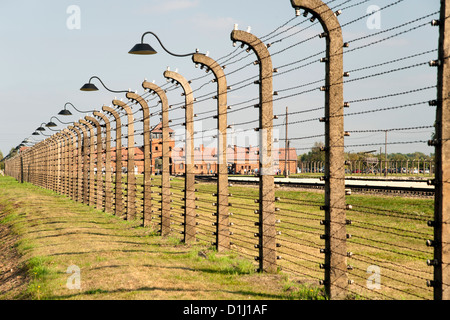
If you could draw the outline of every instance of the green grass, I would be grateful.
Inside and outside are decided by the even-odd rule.
[[[9,225],[19,236],[17,247],[23,262],[21,266],[29,276],[26,292],[17,293],[16,299],[54,300],[59,299],[290,299],[290,295],[283,290],[283,284],[276,275],[255,274],[252,263],[232,252],[219,254],[206,244],[185,245],[176,237],[161,238],[154,229],[141,227],[139,221],[125,221],[115,216],[72,201],[61,195],[27,184],[20,184],[7,177],[0,179],[0,206],[9,210],[3,210],[0,218],[3,223]],[[70,290],[65,286],[69,275],[65,272],[70,265],[77,265],[81,271],[81,290]],[[206,258],[199,256],[198,252],[205,252]]]
[[[281,199],[275,205],[281,209],[277,213],[277,230],[281,232],[277,237],[280,272],[271,275],[256,273],[257,263],[253,258],[259,254],[255,247],[258,216],[252,212],[257,208],[258,188],[251,186],[229,186],[232,217],[230,217],[233,244],[230,251],[217,253],[212,247],[215,217],[211,213],[215,210],[211,203],[217,199],[213,195],[218,187],[211,183],[197,183],[197,243],[187,245],[182,242],[182,214],[184,179],[178,176],[171,181],[172,201],[171,235],[162,239],[159,235],[158,217],[160,176],[154,176],[152,202],[154,213],[151,227],[142,228],[140,220],[128,221],[72,201],[66,197],[25,183],[21,185],[10,178],[0,178],[0,206],[8,208],[7,215],[0,216],[2,223],[8,223],[20,237],[17,247],[26,258],[48,257],[40,264],[50,272],[39,277],[40,288],[35,287],[38,282],[32,282],[30,293],[33,299],[203,299],[305,299],[312,300],[325,299],[323,288],[317,284],[324,274],[318,265],[324,262],[324,255],[319,252],[325,245],[319,236],[325,232],[320,222],[325,216],[319,207],[324,203],[324,192],[293,191],[278,188],[274,194]],[[346,197],[346,202],[354,207],[347,211],[347,219],[353,220],[346,231],[353,236],[347,242],[347,249],[354,254],[347,262],[353,267],[348,276],[356,284],[349,286],[350,298],[432,299],[432,290],[426,287],[424,279],[432,279],[432,268],[426,266],[425,260],[432,258],[432,249],[425,246],[425,239],[432,239],[432,229],[425,224],[433,215],[434,201],[429,199],[374,196],[353,194]],[[65,290],[66,268],[74,263],[82,269],[82,289],[78,292]],[[375,264],[381,267],[383,289],[375,292],[365,289],[368,267]],[[137,176],[137,206],[141,205],[142,176]],[[154,277],[160,279],[159,283],[153,282]]]
[[[425,246],[425,240],[433,238],[433,230],[427,226],[427,221],[433,219],[434,200],[430,198],[413,198],[394,196],[353,194],[346,197],[346,203],[352,205],[353,209],[346,211],[347,217],[352,222],[347,227],[347,233],[351,235],[347,242],[348,251],[354,255],[347,261],[354,268],[349,271],[349,279],[354,281],[354,285],[349,286],[350,298],[360,297],[378,299],[432,299],[432,290],[426,286],[425,279],[433,279],[432,270],[424,261],[433,257],[433,249]],[[275,226],[281,233],[276,240],[282,246],[276,250],[282,259],[277,262],[284,273],[289,274],[292,279],[307,280],[317,284],[323,277],[323,270],[317,267],[324,262],[324,255],[318,251],[326,245],[320,237],[324,232],[324,227],[319,223],[324,217],[324,212],[320,210],[320,205],[324,204],[324,192],[295,191],[277,188],[274,195],[282,199],[275,204],[280,210],[276,217],[282,221]],[[231,186],[228,191],[234,195],[228,199],[232,205],[229,211],[233,213],[229,221],[235,224],[229,229],[234,232],[231,241],[236,244],[232,251],[244,257],[257,268],[256,264],[252,258],[258,254],[252,244],[257,242],[253,235],[259,229],[253,224],[259,220],[253,212],[259,206],[253,202],[258,196],[258,187],[246,186]],[[213,210],[210,204],[217,199],[211,195],[216,192],[216,185],[209,183],[196,184],[198,201],[196,200],[200,234],[198,238],[207,243],[214,241],[212,223],[216,220],[210,215]],[[182,192],[184,179],[175,177],[171,182],[173,193],[173,205],[174,237],[178,236],[178,232],[183,229],[176,225],[184,220],[175,213],[182,213]],[[366,283],[368,275],[366,271],[370,265],[379,265],[382,271],[383,290],[367,290]],[[155,186],[160,182],[156,179]]]

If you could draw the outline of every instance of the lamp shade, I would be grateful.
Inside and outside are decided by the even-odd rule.
[[[93,84],[91,83],[87,83],[83,85],[80,89],[82,91],[96,91],[99,89]]]
[[[39,135],[39,133],[35,131],[35,132],[32,133],[32,135]]]
[[[148,55],[155,54],[157,53],[149,44],[145,43],[138,43],[127,53],[131,54],[135,54]]]
[[[69,116],[73,114],[69,111],[70,110],[64,109],[62,110],[57,114],[60,115]]]
[[[41,126],[37,128],[36,131],[46,131],[44,130],[46,129]]]
[[[47,123],[46,126],[47,127],[57,127],[57,123],[56,125],[55,123],[51,121]]]

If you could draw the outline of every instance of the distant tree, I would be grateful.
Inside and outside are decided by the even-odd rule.
[[[399,153],[395,153],[393,154],[389,154],[388,156],[388,160],[391,161],[404,162],[408,160],[408,157],[404,154]]]
[[[419,160],[423,159],[427,160],[431,160],[431,157],[421,152],[416,152],[412,153],[406,154],[409,160]]]
[[[313,146],[309,152],[301,155],[299,156],[299,160],[303,162],[324,162],[325,160],[325,153],[319,149],[322,149],[320,148],[325,146],[323,142],[315,142]]]
[[[4,170],[4,162],[1,161],[3,158],[4,157],[0,149],[0,170]]]
[[[11,148],[9,152],[9,154],[11,157],[17,154],[17,149],[13,148]]]

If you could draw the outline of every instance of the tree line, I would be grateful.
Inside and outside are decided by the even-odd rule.
[[[405,153],[387,153],[387,160],[390,161],[406,162],[407,161],[417,160],[434,161],[434,154],[427,155],[421,152]],[[297,157],[298,162],[325,162],[325,155],[321,148],[325,146],[323,142],[315,142],[313,146],[309,152],[302,154]],[[384,153],[381,154],[375,150],[370,150],[365,152],[345,152],[346,160],[355,161],[363,161],[369,158],[376,158],[383,161],[386,159]]]

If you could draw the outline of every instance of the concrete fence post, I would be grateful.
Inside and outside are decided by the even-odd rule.
[[[60,130],[60,135],[62,138],[63,147],[62,160],[62,167],[63,181],[63,185],[62,194],[66,195],[67,196],[68,194],[69,180],[68,176],[69,172],[68,164],[69,160],[69,155],[68,151],[69,147],[69,141],[70,139],[68,135],[62,130],[61,132]]]
[[[324,284],[326,292],[330,299],[343,299],[347,296],[348,278],[347,270],[346,219],[345,186],[344,124],[343,113],[344,108],[343,93],[343,41],[341,28],[336,14],[321,0],[291,0],[291,5],[297,10],[303,9],[318,19],[325,31],[320,36],[326,39],[325,76],[325,86],[323,90],[325,94],[325,115],[324,119],[325,125],[325,173],[324,177],[325,183],[325,204],[323,208],[325,212],[325,219],[321,222],[325,227],[325,262],[324,266],[325,274]]]
[[[143,208],[142,212],[143,216],[143,227],[149,226],[152,218],[152,205],[151,201],[152,199],[151,188],[152,184],[151,171],[151,151],[150,120],[150,114],[148,105],[146,101],[141,96],[137,94],[132,92],[127,92],[126,97],[132,101],[137,102],[140,106],[142,111],[143,119],[143,140],[144,148],[143,152],[144,162],[143,190]]]
[[[91,122],[96,128],[97,134],[96,143],[97,141],[96,150],[96,174],[96,209],[102,210],[103,206],[103,184],[102,167],[103,161],[102,156],[103,152],[102,139],[102,129],[100,123],[94,118],[89,116],[85,116],[86,121]]]
[[[126,220],[132,220],[136,219],[136,180],[134,170],[134,157],[135,153],[134,130],[134,120],[133,113],[130,107],[125,103],[119,100],[113,100],[112,103],[116,107],[125,111],[127,115],[127,130],[128,128],[127,135],[127,202],[126,200],[127,213]]]
[[[55,151],[57,143],[54,136],[50,137],[49,136],[50,144],[49,156],[50,160],[50,172],[49,189],[55,191],[56,179],[55,159]]]
[[[103,190],[104,196],[104,208],[105,212],[112,213],[112,187],[111,164],[111,129],[110,122],[107,116],[101,112],[95,111],[93,115],[103,120],[105,129],[105,181]]]
[[[44,165],[43,174],[43,187],[47,189],[48,189],[48,185],[50,176],[49,165],[49,151],[50,145],[51,143],[49,138],[48,138],[43,141],[44,142],[43,157],[43,167]]]
[[[101,110],[109,114],[110,114],[114,117],[116,125],[115,128],[115,163],[114,200],[114,212],[116,216],[122,217],[123,213],[123,202],[122,179],[122,133],[121,126],[122,128],[121,120],[120,116],[116,110],[108,106],[103,106]]]
[[[95,176],[94,167],[95,139],[94,141],[95,136],[94,129],[93,125],[88,122],[84,119],[80,119],[79,121],[82,125],[86,126],[89,131],[88,150],[88,174],[89,172],[88,179],[89,192],[88,199],[88,205],[92,206],[95,202]]]
[[[23,155],[21,154],[19,154],[20,160],[19,178],[20,183],[24,183],[24,170]]]
[[[223,68],[213,59],[201,53],[192,54],[192,60],[196,65],[200,65],[212,71],[217,89],[217,94],[215,98],[217,101],[217,135],[218,139],[217,158],[218,165],[217,174],[218,176],[217,185],[216,220],[216,229],[215,233],[216,239],[215,245],[218,252],[230,249],[229,211],[229,203],[227,153],[227,130],[228,126],[227,121],[227,83],[225,74]]]
[[[39,181],[40,177],[39,170],[40,165],[39,160],[39,153],[40,141],[36,147],[37,148],[32,148],[33,158],[33,169],[35,173],[34,177],[34,181],[33,184],[37,186],[39,186]]]
[[[64,136],[59,132],[55,134],[57,137],[59,145],[58,152],[58,175],[59,179],[58,188],[58,193],[62,195],[63,193],[64,195],[65,180],[64,182],[65,177],[64,166],[65,155],[64,142]]]
[[[258,106],[259,114],[259,127],[255,129],[259,132],[259,204],[259,231],[258,235],[259,241],[258,246],[259,250],[259,254],[258,258],[260,271],[273,273],[277,271],[275,215],[274,171],[274,155],[272,152],[273,134],[273,70],[271,56],[266,46],[262,41],[252,34],[241,30],[233,30],[231,34],[231,40],[235,42],[239,41],[248,46],[257,56],[259,68],[259,102]]]
[[[167,236],[171,230],[170,226],[171,226],[170,188],[170,167],[169,159],[170,155],[169,146],[169,114],[168,116],[169,107],[167,97],[164,91],[158,86],[145,80],[142,84],[143,88],[148,90],[157,94],[160,100],[161,105],[162,127],[162,166],[161,189],[161,236]]]
[[[431,264],[434,268],[434,280],[427,283],[434,288],[434,300],[450,300],[450,186],[449,182],[450,178],[450,69],[450,38],[448,33],[450,29],[450,21],[448,18],[450,14],[450,0],[440,0],[441,5],[439,23],[439,37],[438,60],[434,61],[430,61],[430,66],[438,66],[437,79],[437,89],[435,139],[428,144],[435,145],[435,205],[434,220],[431,225],[434,227],[434,239],[432,242],[434,249],[434,257]]]
[[[67,177],[68,172],[67,168],[68,152],[67,154],[68,144],[69,137],[62,131],[61,131],[58,133],[61,138],[62,146],[62,157],[61,161],[62,181],[62,185],[61,194],[63,195],[67,195],[68,180]]]
[[[188,81],[181,75],[175,72],[168,70],[164,72],[164,77],[173,81],[180,85],[182,87],[185,99],[185,124],[185,146],[184,150],[185,156],[185,177],[184,200],[184,229],[183,234],[185,243],[190,243],[195,241],[196,237],[196,223],[195,200],[195,181],[194,164],[195,160],[194,155],[194,116],[193,103],[194,101],[192,89]]]
[[[82,148],[83,163],[82,168],[83,177],[82,178],[82,194],[83,198],[82,202],[85,204],[89,204],[89,165],[88,152],[89,138],[87,132],[86,127],[75,121],[74,126],[80,129],[83,135]]]
[[[40,159],[41,167],[40,171],[41,173],[40,185],[42,188],[46,188],[46,181],[48,176],[47,171],[47,158],[46,154],[48,145],[48,139],[44,139],[41,143]]]
[[[45,177],[46,169],[46,160],[45,156],[46,146],[46,142],[44,138],[44,140],[40,142],[39,151],[38,150],[39,159],[38,157],[39,167],[39,186],[42,188],[46,187],[45,186],[45,181],[46,175]]]
[[[67,173],[68,181],[67,190],[67,194],[70,198],[74,199],[74,177],[75,173],[74,168],[74,163],[73,148],[75,140],[75,134],[67,128],[66,128],[61,131],[61,132],[66,135],[68,139],[67,141],[68,145],[67,150],[67,161],[66,159],[67,167]]]
[[[33,180],[30,182],[33,184],[37,186],[38,184],[39,179],[38,160],[38,148],[31,148],[31,152],[32,158],[31,164],[33,173]]]
[[[79,129],[79,128],[72,126],[68,126],[68,129],[74,132],[75,132],[77,139],[76,157],[76,161],[74,160],[76,164],[76,174],[74,178],[74,197],[78,202],[82,202],[82,169],[83,164],[82,151],[82,135]]]
[[[61,183],[60,178],[61,180],[60,174],[61,174],[60,170],[61,150],[61,146],[60,137],[56,134],[51,135],[54,137],[55,143],[55,151],[54,149],[55,156],[54,160],[55,174],[55,185],[54,190],[56,193],[60,193],[60,187]]]
[[[58,143],[57,154],[57,193],[62,194],[62,188],[63,184],[62,179],[62,142],[61,137],[59,133],[56,133],[55,135],[57,143]]]

